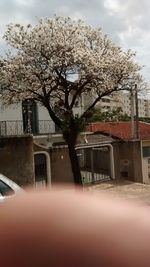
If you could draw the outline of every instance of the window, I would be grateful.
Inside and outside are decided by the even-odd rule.
[[[150,147],[143,147],[143,157],[150,157]]]
[[[110,106],[104,106],[105,109],[109,110],[110,108]]]
[[[11,195],[15,193],[8,185],[1,180],[0,181],[0,192],[2,196],[6,196]]]
[[[110,103],[110,99],[104,99],[103,97],[102,102],[106,103]]]

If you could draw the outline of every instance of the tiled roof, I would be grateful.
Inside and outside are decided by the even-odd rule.
[[[129,140],[136,139],[132,137],[132,123],[130,122],[105,122],[107,123],[101,122],[95,122],[97,123],[92,123],[89,125],[87,130],[96,133],[96,132],[108,134],[114,138],[118,138],[122,140]],[[142,140],[149,140],[150,138],[150,124],[148,123],[140,122],[138,123],[139,127],[139,139]],[[136,127],[136,125],[133,126]]]

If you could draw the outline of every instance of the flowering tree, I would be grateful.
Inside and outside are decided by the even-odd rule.
[[[4,38],[12,48],[12,53],[7,56],[3,61],[1,71],[2,97],[4,102],[8,104],[21,101],[25,99],[32,99],[40,103],[47,109],[50,116],[53,121],[61,130],[64,138],[68,146],[70,159],[75,183],[80,185],[81,181],[80,170],[75,149],[76,141],[79,134],[88,117],[92,115],[91,111],[94,107],[103,97],[116,91],[123,90],[130,86],[134,82],[141,79],[139,73],[140,67],[134,61],[135,54],[130,51],[125,52],[119,47],[112,43],[107,36],[102,33],[101,29],[96,29],[86,25],[81,21],[74,21],[67,17],[54,17],[40,20],[36,26],[27,25],[26,27],[16,24],[17,25],[10,24],[7,29]],[[75,117],[74,110],[77,100],[84,97],[89,94],[92,95],[91,100],[85,108],[83,113]]]

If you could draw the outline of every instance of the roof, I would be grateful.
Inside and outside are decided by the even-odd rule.
[[[88,130],[95,133],[107,134],[112,137],[115,138],[117,138],[121,140],[131,140],[136,139],[132,137],[132,123],[130,122],[95,122],[97,123],[92,123],[88,126]],[[150,124],[148,123],[138,121],[139,129],[139,139],[142,140],[149,140],[150,138]]]
[[[103,143],[112,143],[110,142],[117,140],[115,139],[114,139],[110,136],[103,134],[95,133],[91,133],[93,134],[88,134],[83,137],[85,138],[81,138],[81,136],[78,141],[80,141],[76,144],[80,146],[83,145],[83,146],[86,145],[93,145]]]

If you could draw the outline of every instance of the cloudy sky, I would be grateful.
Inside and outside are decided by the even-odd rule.
[[[150,0],[125,0],[127,1],[119,0],[49,0],[0,0],[0,53],[4,54],[5,45],[2,36],[5,30],[5,25],[11,22],[16,23],[16,22],[24,24],[27,23],[36,23],[37,19],[43,17],[57,15],[68,15],[74,18],[81,18],[89,24],[102,27],[103,31],[109,35],[115,42],[125,48],[125,49],[130,48],[137,52],[137,59],[140,64],[145,65],[143,73],[147,81],[150,81],[150,25],[149,21],[150,13]]]

